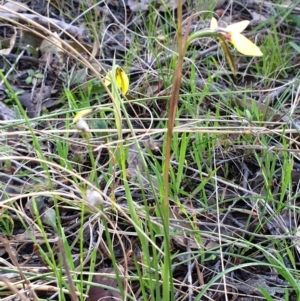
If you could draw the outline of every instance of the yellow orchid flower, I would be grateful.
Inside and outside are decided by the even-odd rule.
[[[85,117],[91,114],[94,110],[92,109],[84,109],[86,110],[79,111],[75,116],[73,119],[73,124],[76,124],[77,129],[80,131],[85,132],[89,131],[89,127],[84,118]]]
[[[73,124],[76,124],[79,119],[82,119],[87,116],[91,114],[94,110],[92,109],[85,109],[83,110],[82,110],[76,113],[75,117],[73,119]]]
[[[123,69],[121,67],[117,66],[116,65],[115,78],[117,87],[119,88],[124,95],[126,94],[129,88],[129,79],[127,75]],[[110,70],[106,75],[104,84],[108,87],[111,83],[111,81],[113,70]]]
[[[258,46],[257,46],[251,41],[243,35],[241,34],[246,28],[249,24],[250,22],[246,20],[235,23],[230,25],[225,28],[222,28],[218,27],[217,19],[213,18],[211,20],[211,29],[219,30],[217,31],[236,48],[241,54],[249,56],[262,56],[263,54]]]

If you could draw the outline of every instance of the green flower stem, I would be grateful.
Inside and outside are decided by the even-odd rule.
[[[122,138],[122,118],[121,107],[122,99],[119,92],[117,85],[115,76],[111,77],[111,89],[112,101],[116,127],[118,135],[118,143],[117,147],[119,151],[121,166],[123,177],[123,179],[126,174],[125,155]],[[125,292],[121,289],[123,286],[119,273],[115,257],[113,252],[113,248],[109,236],[107,226],[106,226],[106,232],[108,240],[108,243],[111,255],[111,258],[114,270],[116,274],[116,280],[122,296],[122,300],[125,300]],[[115,61],[113,61],[112,74],[115,75],[117,68]],[[128,183],[124,183],[125,185]]]
[[[198,31],[196,32],[191,34],[188,39],[186,45],[185,51],[188,47],[194,40],[205,37],[209,37],[218,38],[218,39],[223,50],[225,55],[225,57],[233,74],[236,75],[237,69],[236,71],[235,63],[227,43],[224,38],[222,34],[217,30],[213,29],[204,29],[206,30]]]
[[[113,99],[113,103],[115,119],[116,126],[118,133],[118,140],[121,141],[122,141],[122,125],[121,108],[121,102],[122,100],[120,95],[119,94],[117,85],[116,81],[115,76],[113,76],[112,81],[112,91],[111,91]],[[117,67],[114,62],[112,69],[112,74],[116,74],[117,68]]]
[[[213,37],[215,38],[219,36],[220,34],[214,29],[206,29],[204,30],[195,32],[190,35],[186,43],[186,49],[194,40],[205,37]]]

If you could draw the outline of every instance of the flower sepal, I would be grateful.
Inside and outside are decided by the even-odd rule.
[[[258,46],[256,45],[246,37],[244,35],[240,34],[246,29],[250,22],[248,20],[244,20],[227,26],[226,28],[219,27],[218,24],[217,20],[213,17],[211,20],[210,29],[215,30],[227,40],[242,54],[248,56],[262,56],[263,54]]]
[[[120,66],[116,65],[113,69],[107,72],[104,83],[107,87],[108,86],[112,84],[112,78],[116,79],[115,80],[116,85],[121,91],[124,96],[128,91],[129,89],[129,79],[127,75],[123,69]]]

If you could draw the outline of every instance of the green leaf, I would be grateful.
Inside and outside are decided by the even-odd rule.
[[[27,71],[28,75],[30,76],[34,76],[35,74],[34,70],[30,69],[28,70]]]
[[[299,15],[293,14],[291,14],[287,16],[286,21],[290,23],[296,27],[300,27],[300,19]]]
[[[45,224],[51,226],[57,233],[56,213],[54,209],[48,207],[43,199],[44,198],[39,197],[37,198],[32,198],[30,201],[30,209],[35,216],[41,219],[41,221]]]
[[[40,73],[36,73],[38,74],[35,74],[35,77],[39,79],[43,79],[44,77],[44,75]]]
[[[31,84],[32,82],[32,77],[27,77],[25,80],[26,85],[27,84]]]
[[[293,42],[289,42],[290,45],[299,53],[300,53],[300,46]]]
[[[48,225],[50,226],[57,232],[56,215],[56,213],[54,209],[52,208],[47,208],[43,214],[42,214],[41,218],[43,223]]]
[[[259,286],[259,289],[261,293],[264,297],[266,301],[274,301],[274,300],[267,290],[263,287],[261,286]]]

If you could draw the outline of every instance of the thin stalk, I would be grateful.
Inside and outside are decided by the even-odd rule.
[[[174,293],[173,280],[171,268],[170,244],[169,225],[169,218],[170,214],[169,209],[169,166],[171,159],[171,150],[173,131],[178,103],[181,82],[182,68],[185,50],[185,46],[186,38],[183,42],[182,35],[182,0],[178,0],[177,17],[178,18],[177,23],[178,55],[178,59],[174,77],[170,100],[169,111],[169,116],[167,124],[166,146],[165,153],[165,159],[163,179],[164,189],[162,200],[162,220],[164,231],[164,254],[163,277],[163,301],[174,300]]]

